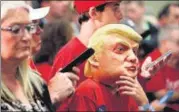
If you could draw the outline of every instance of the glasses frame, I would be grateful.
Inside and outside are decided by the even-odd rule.
[[[37,23],[29,23],[31,24],[23,25],[15,24],[15,25],[7,27],[1,27],[1,30],[4,31],[8,31],[12,33],[12,34],[16,36],[20,36],[24,35],[25,31],[26,30],[29,34],[33,34],[36,33],[39,26],[39,24]],[[17,26],[21,26],[19,28],[19,30],[16,34],[15,31],[13,31],[13,27],[17,25]],[[33,28],[34,25],[35,28]]]

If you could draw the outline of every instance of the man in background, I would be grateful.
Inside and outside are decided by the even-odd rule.
[[[158,30],[157,29],[152,23],[148,21],[144,18],[145,10],[145,6],[144,1],[126,1],[126,18],[131,19],[135,24],[135,30],[140,34],[144,33],[145,31],[149,30],[149,35],[148,35],[145,37],[143,37],[144,39],[141,43],[139,51],[139,58],[143,59],[143,58],[155,48],[157,47],[157,34]]]
[[[172,111],[179,111],[179,48],[178,50],[179,44],[179,25],[169,25],[163,28],[162,28],[159,34],[159,47],[156,49],[151,53],[149,55],[152,59],[153,60],[157,59],[159,57],[163,54],[170,50],[172,51],[172,55],[165,66],[161,69],[149,80],[147,81],[146,79],[146,83],[144,86],[145,89],[149,97],[148,97],[150,101],[158,100],[166,94],[168,90],[172,90],[174,91],[174,95],[173,96],[169,101],[170,102],[166,102],[166,106],[160,109],[165,109],[163,110],[167,112]],[[145,76],[144,74],[144,76],[142,75],[144,78]]]
[[[179,4],[172,3],[174,4],[169,4],[164,7],[159,13],[158,17],[159,27],[164,27],[170,24],[179,24]]]

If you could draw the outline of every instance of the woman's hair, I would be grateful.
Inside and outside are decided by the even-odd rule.
[[[23,1],[1,1],[1,24],[4,20],[4,18],[5,20],[7,16],[8,18],[9,11],[20,8],[23,8],[29,12],[30,10],[28,5]]]
[[[35,93],[34,92],[34,88],[32,87],[36,87],[40,94],[42,94],[42,88],[41,88],[43,83],[44,83],[42,79],[34,72],[30,69],[28,59],[25,60],[21,62],[17,69],[16,76],[17,80],[19,80],[23,89],[24,92],[26,96],[30,99],[32,99],[32,98]],[[11,1],[1,1],[1,23],[3,23],[2,20],[4,20],[12,14],[13,12],[14,11],[19,8],[22,8],[28,11],[29,11],[28,7],[25,6],[27,5],[23,3],[25,2],[15,1],[17,2]],[[8,88],[4,82],[5,81],[1,80],[1,86],[2,84],[1,93],[1,98],[3,98],[10,101],[16,100],[15,96],[13,94]],[[3,76],[3,73],[2,74]]]
[[[48,62],[51,66],[53,63],[53,61],[56,54],[60,49],[62,47],[71,39],[72,35],[72,30],[73,30],[69,21],[63,20],[56,20],[56,21],[49,23],[44,26],[44,30],[41,36],[42,43],[41,44],[41,48],[39,52],[35,55],[35,63],[37,63]]]
[[[25,60],[21,63],[17,69],[17,74],[16,74],[17,76],[16,77],[20,82],[24,91],[25,95],[30,99],[32,99],[35,93],[34,94],[35,90],[34,92],[34,87],[38,90],[41,95],[43,91],[42,86],[44,83],[44,81],[39,77],[41,76],[38,76],[36,72],[32,71],[30,67],[29,68],[29,63],[27,59]],[[13,94],[7,87],[4,83],[2,79],[1,81],[1,86],[2,84],[1,93],[1,97],[5,98],[7,100],[11,100],[9,101],[16,100],[15,96]]]

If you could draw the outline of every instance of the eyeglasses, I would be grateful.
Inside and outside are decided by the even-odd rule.
[[[1,30],[5,31],[9,31],[13,33],[11,34],[14,34],[16,36],[22,36],[24,34],[25,30],[30,34],[32,34],[36,33],[38,26],[38,24],[30,23],[32,24],[25,25],[21,25],[17,24],[10,27],[8,27],[2,28],[1,26]]]

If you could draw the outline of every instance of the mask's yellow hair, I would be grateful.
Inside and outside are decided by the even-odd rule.
[[[109,35],[118,35],[120,36],[116,36],[120,38],[121,36],[129,39],[134,41],[138,43],[142,40],[142,37],[135,31],[133,29],[126,25],[120,24],[108,24],[110,25],[106,25],[100,28],[96,31],[94,33],[90,38],[89,42],[88,47],[93,48],[95,51],[94,55],[90,58],[88,60],[85,65],[85,67],[84,72],[85,76],[89,77],[91,76],[91,72],[89,60],[95,55],[102,50],[102,47],[104,43],[103,39]]]

